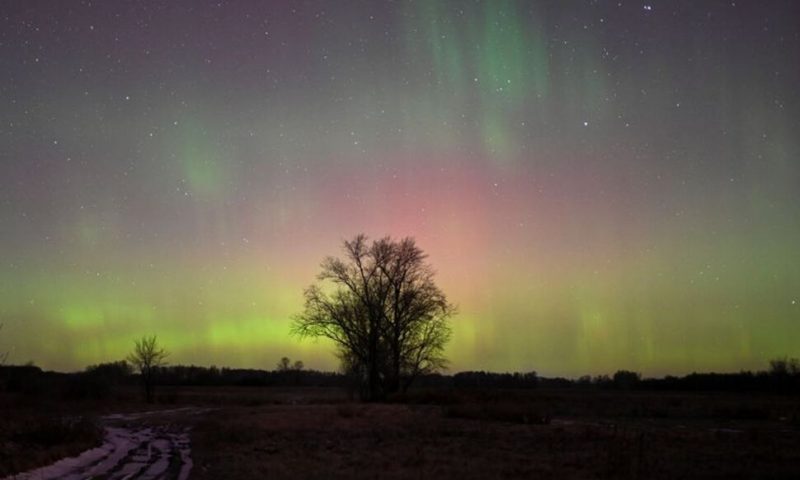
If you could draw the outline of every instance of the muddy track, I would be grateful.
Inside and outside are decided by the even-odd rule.
[[[104,440],[101,446],[84,452],[77,457],[63,459],[51,465],[27,472],[8,477],[2,480],[39,480],[56,479],[79,480],[87,479],[100,480],[187,480],[192,467],[189,427],[157,421],[174,414],[194,415],[205,411],[197,409],[180,409],[171,411],[149,412],[125,415],[111,415],[101,418],[101,424],[104,429]]]

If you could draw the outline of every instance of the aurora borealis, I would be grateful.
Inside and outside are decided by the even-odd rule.
[[[437,271],[438,283],[459,308],[448,353],[453,370],[536,370],[545,375],[577,375],[631,369],[650,375],[763,368],[770,357],[800,355],[800,3],[790,1],[348,2],[176,1],[115,2],[5,1],[0,17],[0,347],[14,364],[31,360],[48,369],[68,370],[124,357],[138,335],[156,333],[174,363],[269,368],[282,356],[301,359],[311,368],[336,368],[331,346],[289,337],[290,318],[302,307],[302,289],[313,282],[323,256],[339,253],[341,241],[356,234],[414,236]]]

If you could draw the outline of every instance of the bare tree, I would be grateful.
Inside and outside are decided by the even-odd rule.
[[[168,354],[163,348],[160,348],[157,342],[157,338],[154,334],[153,336],[144,336],[140,339],[136,340],[134,350],[128,355],[127,359],[140,374],[146,401],[152,404],[155,382],[155,375],[158,368],[167,364],[165,360]]]
[[[770,366],[769,373],[774,376],[783,377],[800,375],[800,361],[796,358],[790,358],[783,356],[770,360]]]
[[[283,372],[289,371],[291,368],[291,361],[289,358],[284,356],[280,360],[277,364],[277,370]]]
[[[317,284],[305,289],[305,310],[293,320],[292,332],[301,337],[324,337],[336,342],[345,370],[358,376],[363,383],[361,387],[362,395],[369,400],[379,400],[391,393],[406,389],[418,375],[439,370],[447,365],[442,351],[450,336],[448,318],[455,313],[455,308],[433,281],[434,272],[426,261],[427,257],[411,237],[396,241],[387,237],[368,243],[367,237],[362,234],[344,243],[344,259],[329,257],[323,261]]]

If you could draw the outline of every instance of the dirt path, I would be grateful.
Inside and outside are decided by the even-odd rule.
[[[169,420],[177,416],[196,415],[207,411],[203,409],[184,408],[173,410],[108,415],[100,418],[104,431],[104,443],[99,447],[88,450],[76,457],[66,458],[46,467],[10,476],[3,480],[93,479],[114,480],[186,480],[192,468],[189,427],[176,424]]]

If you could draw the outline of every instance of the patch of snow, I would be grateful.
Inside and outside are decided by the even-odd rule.
[[[101,446],[86,451],[75,457],[66,458],[44,467],[10,476],[0,480],[79,480],[101,476],[105,478],[122,480],[134,477],[153,480],[163,478],[169,469],[171,461],[180,465],[177,475],[178,480],[187,480],[193,466],[188,428],[179,429],[167,425],[151,427],[108,426],[104,427],[104,440]],[[209,409],[181,408],[180,409],[108,415],[100,418],[105,423],[124,421],[133,421],[157,414],[174,414],[179,413],[196,414],[204,412]]]

